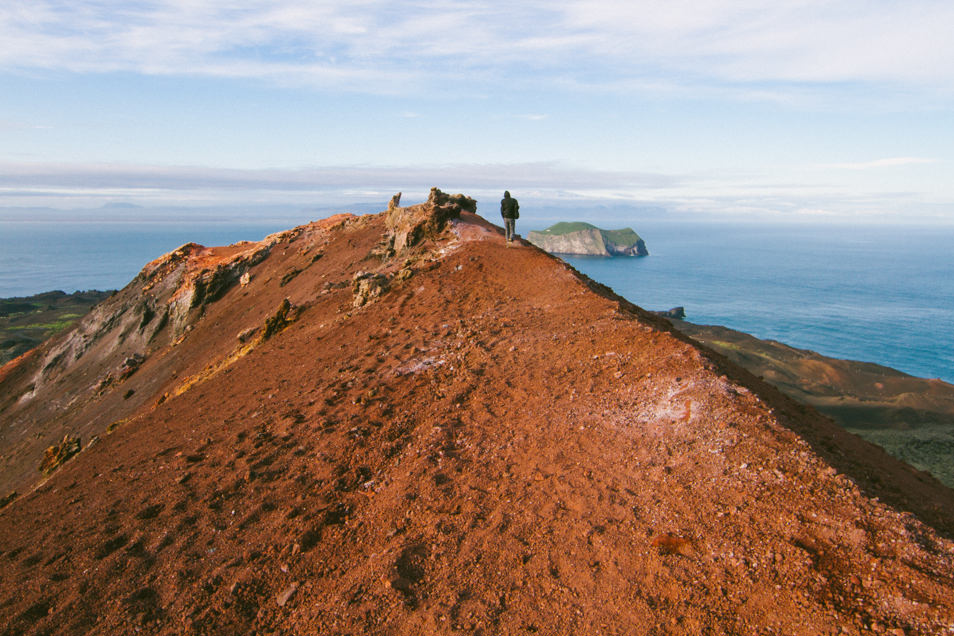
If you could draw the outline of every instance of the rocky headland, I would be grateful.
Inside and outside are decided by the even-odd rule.
[[[542,231],[531,231],[526,239],[538,247],[550,253],[557,254],[603,256],[647,256],[648,251],[642,238],[630,228],[615,230],[603,230],[584,222],[560,222]]]
[[[433,191],[428,202],[365,216],[339,215],[249,243],[213,248],[190,244],[147,265],[132,283],[100,304],[73,328],[0,368],[0,481],[5,494],[0,515],[0,623],[7,634],[147,633],[418,634],[944,634],[954,622],[954,492],[857,437],[733,363],[531,245],[507,246],[499,229],[473,213],[474,201]]]

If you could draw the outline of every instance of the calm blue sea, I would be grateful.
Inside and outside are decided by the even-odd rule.
[[[954,381],[954,228],[824,227],[707,223],[646,222],[634,227],[646,242],[651,256],[638,259],[566,258],[574,267],[645,309],[662,310],[684,305],[689,322],[721,325],[833,357],[879,363],[919,376]]]
[[[649,219],[630,223],[648,244],[649,258],[567,258],[575,267],[645,309],[660,310],[684,305],[689,321],[704,324],[718,324],[834,357],[876,362],[922,377],[937,377],[954,383],[954,228],[933,229],[784,226]],[[295,225],[286,221],[229,223],[33,223],[0,221],[0,297],[21,296],[51,290],[103,289],[120,288],[131,280],[145,263],[189,241],[219,246],[242,240],[255,240]],[[529,224],[517,228],[525,234]]]
[[[188,242],[211,246],[230,244],[242,240],[260,240],[270,233],[287,229],[296,224],[274,222],[268,223],[245,222],[238,224],[221,222],[137,223],[105,222],[59,223],[10,222],[0,220],[0,297],[22,296],[58,289],[68,292],[91,289],[105,290],[122,288],[134,278],[146,263]]]

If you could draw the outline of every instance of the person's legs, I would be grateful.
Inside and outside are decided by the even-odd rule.
[[[509,242],[513,240],[514,233],[515,227],[515,219],[505,219],[505,232],[506,240]]]

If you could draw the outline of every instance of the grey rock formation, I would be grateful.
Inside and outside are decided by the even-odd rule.
[[[572,223],[560,222],[543,231],[531,231],[527,238],[531,243],[550,253],[578,255],[611,256],[647,256],[648,251],[642,238],[630,228],[615,230],[603,230],[588,223]]]

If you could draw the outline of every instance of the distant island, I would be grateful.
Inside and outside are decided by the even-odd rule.
[[[531,231],[526,238],[533,244],[550,253],[581,255],[608,256],[647,256],[648,251],[642,238],[630,228],[614,230],[603,230],[591,224],[583,222],[560,222],[542,231]]]

